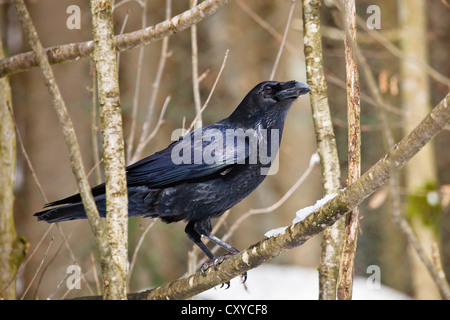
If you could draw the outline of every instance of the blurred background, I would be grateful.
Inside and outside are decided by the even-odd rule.
[[[10,76],[14,116],[25,149],[44,194],[40,192],[18,142],[14,218],[17,235],[26,239],[28,256],[37,249],[17,279],[17,297],[28,299],[56,299],[99,294],[95,276],[99,273],[99,262],[93,237],[87,220],[61,223],[57,226],[35,221],[34,215],[47,201],[53,201],[78,192],[62,134],[39,68]],[[449,91],[450,5],[446,0],[400,1],[380,0],[375,3],[380,9],[380,28],[373,30],[398,49],[400,53],[375,40],[362,28],[358,29],[358,43],[377,81],[386,103],[389,123],[398,142]],[[202,104],[208,97],[228,50],[228,58],[208,106],[202,116],[203,124],[210,124],[228,116],[253,86],[269,78],[276,59],[292,5],[291,0],[234,0],[197,26],[199,87]],[[356,259],[356,276],[369,277],[367,268],[372,265],[380,266],[382,283],[416,298],[440,298],[439,293],[392,219],[388,188],[383,188],[362,204],[360,229]],[[427,252],[433,243],[438,243],[445,272],[450,276],[450,212],[449,208],[450,162],[450,134],[448,130],[437,136],[430,147],[401,173],[402,212],[409,219]],[[294,103],[286,122],[279,158],[279,173],[268,177],[254,193],[232,209],[215,234],[220,237],[230,230],[236,220],[251,209],[266,208],[277,202],[292,186],[306,170],[316,145],[308,95]],[[183,222],[169,225],[157,221],[143,237],[144,230],[153,222],[149,219],[133,218],[129,222],[129,252],[131,261],[139,240],[143,241],[130,277],[129,291],[134,292],[167,283],[186,274],[192,245],[185,234]],[[145,157],[167,146],[175,129],[189,126],[195,116],[192,74],[191,31],[186,30],[170,36],[150,124],[150,133],[156,126],[166,97],[171,96],[162,125],[141,155]],[[100,170],[95,170],[100,144],[96,106],[93,102],[93,71],[89,58],[52,67],[75,126],[86,170],[91,170],[90,181],[92,186],[104,180]],[[345,68],[342,24],[339,10],[329,1],[323,1],[321,8],[324,66],[328,84],[328,94],[341,164],[342,186],[346,185],[347,155]],[[135,147],[142,131],[152,96],[160,62],[163,42],[157,41],[145,47],[140,61],[140,47],[120,53],[120,85],[125,137],[127,144],[133,118],[133,103],[137,102]],[[92,39],[89,2],[77,0],[31,0],[26,3],[43,45],[47,47]],[[291,224],[297,210],[313,204],[323,196],[320,167],[316,165],[309,176],[284,203],[271,212],[250,216],[241,222],[227,242],[242,250],[261,240],[267,230]],[[296,1],[286,43],[274,78],[279,81],[296,80],[306,82],[303,48],[302,2]],[[385,154],[382,130],[375,105],[364,78],[361,74],[362,173]],[[114,13],[116,35],[141,29],[144,13],[147,27],[165,20],[166,6],[163,0],[135,1],[117,1]],[[30,50],[11,1],[3,0],[0,4],[0,29],[5,55],[10,56]],[[319,264],[321,236],[316,236],[303,245],[281,255],[269,263],[316,268]],[[81,289],[69,291],[64,284],[68,265],[80,265],[83,276]],[[80,29],[68,29],[66,23],[71,14],[66,11],[71,4],[81,8]],[[426,67],[416,68],[407,57],[410,53],[443,76],[443,81],[431,76]],[[364,21],[373,15],[366,10],[374,1],[358,0],[357,13]],[[175,0],[170,7],[172,16],[189,9],[189,0]],[[137,69],[141,69],[141,78],[136,82]],[[414,7],[414,19],[408,18]]]

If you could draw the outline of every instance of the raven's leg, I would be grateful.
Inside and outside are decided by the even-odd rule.
[[[215,236],[211,233],[212,229],[211,221],[209,219],[207,220],[202,220],[195,222],[194,227],[195,231],[203,237],[209,240],[228,251],[229,253],[233,255],[239,253],[239,250],[238,250]]]
[[[212,260],[216,258],[215,256],[207,247],[201,240],[201,236],[195,229],[195,223],[194,221],[190,221],[186,226],[185,231],[188,236],[189,239],[193,242],[205,253],[208,258]]]
[[[195,243],[201,248],[210,259],[210,261],[205,263],[201,266],[201,271],[204,275],[206,270],[209,266],[213,265],[217,271],[217,264],[221,263],[228,257],[239,253],[239,250],[238,250],[215,236],[211,233],[212,229],[211,221],[208,219],[194,222],[189,222],[188,225],[192,224],[190,227],[196,234],[208,239],[214,243],[228,251],[229,253],[225,255],[216,258],[206,246],[199,238],[195,241],[191,239]],[[247,273],[242,274],[242,282],[245,282],[247,278]],[[227,284],[229,288],[229,281]],[[212,257],[209,255],[211,253]],[[188,226],[185,228],[188,229]]]

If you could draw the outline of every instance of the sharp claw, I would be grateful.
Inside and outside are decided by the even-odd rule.
[[[218,270],[218,264],[222,263],[225,259],[234,254],[226,254],[228,255],[221,256],[213,259],[209,261],[202,264],[200,268],[200,272],[201,272],[203,276],[206,276],[206,270],[211,266],[213,266],[216,271]],[[241,281],[244,285],[247,279],[247,272],[246,272],[241,275]],[[227,287],[224,289],[228,289],[230,286],[230,281],[227,281],[220,286],[220,288],[223,288],[226,283]]]
[[[205,269],[205,264],[202,264],[200,268],[201,273],[205,278],[206,274]],[[206,268],[207,270],[208,265]]]
[[[244,283],[246,282],[247,278],[247,272],[245,272],[245,273],[241,275],[241,283],[245,284]]]
[[[214,259],[213,265],[215,270],[217,271],[218,269],[217,264],[221,262],[220,260],[219,262],[219,258],[215,258],[217,259]]]

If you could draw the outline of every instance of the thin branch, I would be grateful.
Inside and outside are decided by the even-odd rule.
[[[49,243],[42,259],[40,263],[31,280],[28,285],[24,291],[20,300],[23,300],[24,298],[37,276],[45,261],[49,251],[53,243],[54,239],[54,237],[52,237]]]
[[[156,99],[159,92],[160,85],[163,73],[165,66],[166,60],[169,56],[168,47],[168,42],[169,38],[165,37],[162,42],[160,58],[155,79],[152,85],[152,92],[149,103],[147,109],[147,113],[146,118],[144,122],[141,134],[138,144],[134,153],[131,152],[133,143],[131,134],[128,141],[129,145],[129,155],[133,154],[131,158],[129,157],[128,159],[131,163],[136,161],[140,156],[144,149],[148,143],[149,134],[150,126],[154,111],[156,103]],[[169,19],[171,15],[171,0],[166,0],[166,19]],[[163,110],[160,114],[164,115],[163,111],[165,111],[163,105]],[[136,119],[136,114],[132,116]],[[157,126],[161,124],[158,121]],[[168,103],[167,98],[165,104]],[[137,99],[136,95],[134,99]],[[136,113],[136,110],[132,111]],[[138,82],[136,85],[138,86]]]
[[[433,266],[437,273],[435,277],[439,278],[439,282],[443,283],[445,287],[445,289],[440,291],[442,293],[444,298],[448,300],[450,299],[450,290],[446,275],[443,268],[441,257],[439,250],[439,247],[437,243],[434,243],[431,248],[432,254]]]
[[[39,241],[36,246],[31,253],[31,254],[27,255],[26,260],[22,262],[17,271],[15,275],[13,276],[9,282],[4,288],[0,288],[0,296],[4,295],[3,294],[8,288],[21,274],[36,252],[43,242],[43,241],[55,224],[51,224],[47,229],[46,231]]]
[[[211,98],[213,94],[219,79],[225,67],[229,52],[228,48],[225,53],[223,61],[221,67],[213,85],[207,98],[204,104],[200,110],[196,115],[194,119],[189,127],[187,131],[189,131],[192,129],[199,118],[208,105]]]
[[[145,237],[150,230],[153,226],[155,224],[156,220],[152,220],[147,226],[142,233],[136,246],[132,257],[129,269],[128,285],[129,287],[129,282],[134,269],[138,254],[145,238]]]
[[[131,124],[130,132],[128,136],[127,143],[126,158],[128,163],[130,160],[132,155],[134,139],[136,131],[137,117],[138,105],[139,101],[139,97],[142,75],[143,66],[143,62],[145,47],[141,46],[139,49],[135,82],[135,88],[132,107],[132,113],[131,117],[132,121]],[[141,28],[144,29],[147,23],[147,0],[144,0],[144,5],[142,9]]]
[[[91,139],[93,158],[94,162],[94,166],[87,175],[89,176],[95,170],[95,180],[96,184],[100,184],[102,179],[101,176],[101,171],[99,166],[102,161],[100,158],[100,154],[98,140],[98,128],[97,105],[97,96],[96,73],[94,64],[91,61],[90,66],[90,73],[92,77],[92,86],[89,91],[92,93],[91,100]]]
[[[215,12],[220,8],[229,2],[229,0],[205,0],[197,6],[178,15],[170,19],[144,29],[121,35],[115,36],[115,43],[117,51],[122,51],[129,50],[137,46],[146,45],[184,30],[204,20]],[[89,57],[94,48],[94,41],[83,42],[61,45],[45,49],[48,59],[51,64],[57,64]],[[15,55],[6,59],[0,60],[0,77],[2,77],[31,69],[38,66],[38,61],[36,55],[32,52],[28,52]]]
[[[71,232],[68,236],[63,238],[63,240],[58,247],[50,260],[43,269],[38,281],[36,287],[33,299],[36,300],[40,297],[38,297],[38,292],[43,279],[48,269],[59,254],[61,250],[66,242],[70,238],[71,234]],[[90,293],[93,293],[91,292],[93,291],[89,290]],[[88,285],[88,289],[90,288]]]
[[[33,166],[26,150],[16,121],[12,113],[11,106],[10,108],[9,103],[7,103],[8,105],[8,109],[10,113],[15,129],[16,134],[18,142],[26,163],[27,163],[28,168],[30,171],[34,181],[43,199],[46,203],[48,203],[48,199],[36,174]]]
[[[345,54],[346,66],[347,88],[347,107],[348,129],[348,183],[350,184],[358,180],[360,176],[361,166],[361,140],[360,117],[360,98],[359,77],[355,55],[356,39],[356,15],[355,0],[344,0],[345,22]],[[354,207],[353,210],[346,215],[346,223],[340,268],[337,287],[337,298],[340,300],[350,300],[352,296],[354,269],[354,261],[356,252],[358,228],[359,224],[359,207]]]
[[[126,14],[120,31],[119,34],[122,35],[126,27],[128,20],[130,11],[128,10]],[[120,53],[118,50],[116,54],[117,65],[117,69],[120,70]]]
[[[393,215],[394,220],[407,239],[408,244],[412,246],[418,255],[428,271],[434,282],[436,283],[443,298],[450,301],[450,287],[448,282],[442,276],[437,266],[432,263],[426,254],[408,222],[400,215],[400,210],[396,210],[397,214]]]
[[[250,18],[251,18],[257,23],[271,35],[279,42],[283,42],[283,36],[279,33],[267,22],[262,18],[244,2],[241,0],[236,0],[236,2],[241,8],[244,12],[248,14]],[[298,49],[293,45],[287,41],[285,43],[286,50],[293,54],[302,59],[302,55]]]
[[[165,101],[162,107],[158,121],[154,129],[153,130],[147,137],[143,137],[144,139],[143,141],[139,143],[130,161],[132,163],[138,161],[141,156],[141,155],[145,148],[156,135],[164,121],[164,116],[169,103],[172,97],[168,96],[167,96]]]
[[[123,0],[116,3],[114,3],[113,7],[113,11],[122,5],[130,2],[134,2],[138,3],[143,9],[145,6],[145,4],[146,0]]]
[[[192,72],[192,86],[193,90],[194,102],[196,114],[196,119],[195,127],[198,128],[202,127],[201,106],[202,108],[201,100],[199,83],[200,83],[199,79],[198,68],[198,54],[197,31],[197,26],[193,25],[191,28],[191,50]],[[191,8],[197,5],[197,0],[190,0],[190,8]]]
[[[290,27],[291,21],[292,19],[296,1],[295,0],[291,0],[291,6],[288,18],[286,24],[285,30],[276,59],[272,69],[271,74],[269,78],[269,80],[273,80],[282,54],[284,50],[288,32]]]

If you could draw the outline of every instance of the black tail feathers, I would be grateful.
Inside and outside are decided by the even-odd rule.
[[[59,207],[47,209],[40,212],[35,213],[34,216],[36,216],[39,221],[45,221],[49,223],[59,222],[78,219],[86,219],[87,217],[83,207],[82,203],[77,203],[73,204],[64,205]]]

